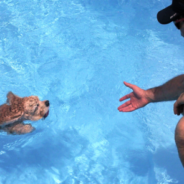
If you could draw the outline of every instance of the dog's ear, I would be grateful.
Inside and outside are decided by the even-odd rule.
[[[20,117],[23,113],[24,109],[23,102],[23,98],[17,96],[11,92],[10,91],[7,95],[7,102],[9,105],[9,107],[5,107],[8,109],[6,109],[6,113],[12,121],[13,120],[20,118]]]
[[[9,124],[7,123],[12,123],[20,119],[24,112],[23,98],[21,98],[15,95],[11,92],[10,91],[7,95],[7,100],[9,104],[4,104],[1,106],[0,107],[0,124],[2,123]]]
[[[18,96],[14,94],[10,91],[10,93],[9,91],[7,95],[7,99],[6,103],[10,105],[12,104],[13,100],[17,98],[21,98],[22,97],[18,97]]]

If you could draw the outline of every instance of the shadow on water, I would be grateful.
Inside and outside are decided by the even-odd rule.
[[[34,139],[34,141],[31,145],[32,146],[27,146],[23,147],[20,144],[17,148],[15,144],[14,149],[8,151],[0,156],[0,165],[3,165],[3,169],[9,173],[18,167],[22,167],[23,168],[27,166],[37,167],[38,166],[45,168],[48,168],[52,166],[59,165],[63,166],[63,167],[74,158],[82,153],[86,148],[89,142],[82,137],[81,137],[75,129],[71,128],[68,129],[60,132],[60,136],[58,134],[56,139],[56,135],[50,134],[47,131],[47,137],[43,135],[39,138]],[[35,144],[34,142],[38,143]]]
[[[154,161],[157,166],[163,168],[167,168],[167,174],[172,178],[175,180],[177,179],[178,180],[178,184],[183,184],[184,179],[184,175],[183,173],[184,171],[181,163],[179,159],[178,153],[176,147],[171,147],[169,148],[164,149],[159,149],[154,156]]]
[[[178,153],[175,147],[170,147],[172,148],[160,149],[154,154],[153,154],[149,152],[138,152],[136,151],[129,154],[130,170],[137,176],[142,176],[140,177],[148,176],[149,184],[154,184],[158,182],[158,176],[156,176],[156,173],[160,172],[159,174],[164,181],[166,182],[166,180],[170,180],[170,184],[171,182],[171,178],[173,183],[183,184],[184,179],[183,168],[178,156]],[[166,177],[164,180],[164,174],[163,172],[163,177],[161,171],[156,171],[157,168],[166,173],[170,179]]]

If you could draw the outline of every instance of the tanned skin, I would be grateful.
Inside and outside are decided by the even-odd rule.
[[[146,90],[144,90],[135,85],[125,82],[124,83],[125,85],[133,90],[134,91],[120,98],[120,102],[121,101],[129,99],[128,100],[117,108],[121,112],[130,112],[143,107],[152,102],[157,102],[168,101],[177,100],[174,105],[174,114],[178,115],[183,114],[184,110],[184,75],[180,75],[176,77],[175,77],[164,84],[160,86],[156,87]],[[181,161],[184,168],[184,117],[182,117],[178,123],[176,127],[175,134],[175,140],[179,155]]]

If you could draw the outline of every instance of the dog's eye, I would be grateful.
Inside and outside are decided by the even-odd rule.
[[[35,109],[34,112],[36,112],[38,110],[39,104],[37,104]]]

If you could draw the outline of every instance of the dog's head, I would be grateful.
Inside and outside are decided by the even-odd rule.
[[[42,118],[46,118],[48,116],[49,112],[49,107],[50,105],[48,100],[40,101],[38,97],[36,96],[29,96],[31,97],[26,97],[23,99],[24,109],[24,118],[30,120],[34,121],[38,120]]]

